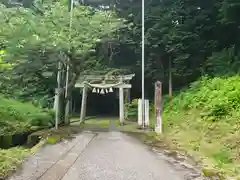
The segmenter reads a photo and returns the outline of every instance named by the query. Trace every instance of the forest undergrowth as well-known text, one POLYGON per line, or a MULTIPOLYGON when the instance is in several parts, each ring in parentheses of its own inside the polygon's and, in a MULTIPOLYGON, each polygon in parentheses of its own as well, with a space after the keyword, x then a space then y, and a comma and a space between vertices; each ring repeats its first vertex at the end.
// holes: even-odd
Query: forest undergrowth
POLYGON ((22 162, 25 157, 30 154, 30 150, 24 146, 20 146, 12 147, 12 144, 14 140, 14 136, 18 134, 20 138, 22 134, 27 133, 35 130, 40 128, 51 127, 54 119, 51 111, 42 109, 35 106, 29 102, 24 103, 13 99, 8 99, 1 95, 0 96, 0 143, 1 147, 7 146, 11 148, 0 148, 0 179, 4 179, 7 175, 16 169, 22 162))

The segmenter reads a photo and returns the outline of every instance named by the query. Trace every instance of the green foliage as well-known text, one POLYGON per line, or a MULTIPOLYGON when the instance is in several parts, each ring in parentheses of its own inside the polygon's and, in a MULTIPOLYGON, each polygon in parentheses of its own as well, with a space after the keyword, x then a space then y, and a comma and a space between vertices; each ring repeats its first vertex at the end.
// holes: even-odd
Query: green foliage
MULTIPOLYGON (((203 77, 198 82, 192 83, 189 89, 180 93, 172 102, 171 108, 176 109, 177 106, 179 109, 190 109, 194 108, 203 110, 202 116, 208 116, 206 117, 213 116, 215 121, 217 117, 218 119, 224 116, 231 115, 231 113, 239 109, 240 99, 240 76, 234 76, 232 77, 218 77, 211 79, 212 78, 203 77)), ((167 107, 166 110, 171 107, 167 107)))
POLYGON ((240 99, 240 76, 232 76, 230 77, 218 77, 212 78, 208 77, 204 77, 190 85, 190 87, 180 92, 173 98, 171 102, 165 102, 163 116, 165 135, 176 142, 177 142, 178 146, 187 150, 195 156, 204 158, 202 162, 206 167, 214 168, 219 171, 223 172, 227 175, 235 177, 240 175, 240 168, 237 164, 240 162, 239 153, 239 134, 239 123, 240 125, 239 117, 240 113, 239 109, 240 99))
POLYGON ((5 52, 4 51, 0 49, 0 70, 5 69, 10 69, 11 68, 11 64, 4 62, 3 58, 5 54, 5 52))
POLYGON ((225 0, 222 2, 222 6, 220 10, 222 18, 222 22, 224 23, 231 24, 237 24, 239 23, 239 19, 237 18, 237 14, 240 9, 240 5, 239 1, 235 0, 225 0))
POLYGON ((71 70, 69 79, 71 87, 74 85, 77 76, 83 71, 97 67, 102 67, 97 64, 98 60, 92 61, 91 57, 94 53, 90 50, 95 50, 103 37, 110 37, 112 32, 117 29, 122 20, 117 18, 113 11, 100 11, 87 6, 78 5, 73 8, 72 27, 70 31, 70 15, 66 1, 46 1, 42 2, 36 1, 31 1, 32 6, 26 6, 17 8, 4 6, 0 3, 0 33, 1 35, 0 44, 4 46, 5 53, 4 62, 14 64, 13 71, 1 70, 1 79, 0 92, 9 95, 14 95, 15 98, 27 101, 35 101, 39 105, 46 107, 51 107, 53 103, 54 89, 56 86, 56 81, 57 65, 60 60, 63 64, 63 73, 66 71, 67 59, 69 60, 71 70))
POLYGON ((0 177, 1 179, 5 179, 7 175, 10 175, 7 173, 11 173, 11 171, 15 171, 16 169, 22 162, 25 157, 30 154, 29 150, 25 149, 21 147, 17 147, 9 149, 6 150, 0 149, 0 177))
MULTIPOLYGON (((126 103, 125 105, 127 109, 128 118, 133 121, 137 121, 138 117, 138 99, 133 99, 130 103, 126 103)), ((149 108, 150 117, 154 112, 153 112, 154 110, 154 103, 153 105, 150 101, 149 108)), ((153 129, 153 125, 154 127, 155 125, 156 124, 152 123, 153 118, 151 116, 150 118, 150 125, 153 129)))
POLYGON ((0 135, 11 135, 17 133, 25 132, 30 130, 32 126, 40 126, 45 127, 52 126, 53 118, 52 113, 48 110, 43 110, 34 106, 33 104, 29 103, 22 103, 18 101, 12 99, 8 99, 4 98, 1 94, 0 99, 0 127, 1 125, 0 135))
MULTIPOLYGON (((238 73, 238 67, 240 40, 239 35, 239 19, 237 13, 240 7, 238 0, 198 0, 194 1, 184 0, 152 0, 145 8, 145 51, 146 55, 145 60, 145 66, 146 92, 150 96, 154 95, 153 83, 157 80, 163 81, 163 89, 166 90, 168 85, 169 59, 172 61, 172 68, 173 88, 178 90, 206 74, 211 75, 225 75, 238 73)), ((139 94, 141 77, 140 67, 141 61, 141 16, 139 12, 141 12, 141 1, 133 1, 121 0, 117 5, 117 11, 119 16, 126 19, 124 27, 117 34, 119 42, 115 43, 114 51, 112 59, 112 64, 125 67, 129 67, 136 75, 133 84, 137 86, 136 90, 139 94)))
POLYGON ((138 99, 134 99, 129 103, 125 104, 126 108, 127 108, 128 118, 132 120, 137 121, 138 113, 138 99))
MULTIPOLYGON (((1 23, 2 25, 0 31, 5 42, 6 50, 11 57, 18 57, 18 62, 26 61, 26 53, 30 52, 36 47, 41 48, 42 51, 52 49, 50 50, 66 52, 69 48, 75 50, 71 52, 73 57, 76 55, 82 56, 90 51, 103 36, 107 36, 111 32, 118 27, 120 20, 116 19, 114 13, 107 11, 98 11, 86 6, 78 6, 73 9, 72 27, 71 32, 69 30, 70 14, 65 4, 61 2, 56 2, 48 8, 43 6, 43 15, 34 15, 32 9, 18 8, 19 9, 1 7, 1 23), (11 27, 11 30, 6 30, 11 27)), ((79 64, 76 62, 70 62, 72 63, 79 64)), ((76 60, 75 58, 70 60, 76 60)))
POLYGON ((209 75, 231 75, 239 73, 239 61, 240 55, 236 48, 234 47, 230 47, 232 48, 224 49, 220 52, 215 53, 206 60, 206 65, 207 71, 209 75))
POLYGON ((220 167, 224 164, 231 163, 232 161, 230 152, 226 150, 220 150, 220 151, 213 154, 213 156, 216 160, 218 164, 216 164, 220 167))

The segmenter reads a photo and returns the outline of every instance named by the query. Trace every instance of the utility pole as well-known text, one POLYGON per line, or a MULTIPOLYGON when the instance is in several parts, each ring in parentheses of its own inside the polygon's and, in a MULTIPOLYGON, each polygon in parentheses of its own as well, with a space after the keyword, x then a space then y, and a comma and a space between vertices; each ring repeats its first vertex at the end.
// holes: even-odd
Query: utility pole
MULTIPOLYGON (((65 92, 65 98, 66 102, 65 107, 65 124, 69 124, 70 123, 69 116, 70 99, 69 96, 70 96, 68 87, 69 83, 70 66, 69 68, 69 66, 70 60, 68 56, 67 61, 66 77, 65 92)), ((69 33, 69 45, 68 52, 70 55, 71 43, 71 36, 72 26, 73 10, 73 0, 70 0, 70 6, 69 8, 70 16, 69 33)))
POLYGON ((145 30, 144 23, 145 19, 144 21, 145 11, 144 13, 145 4, 144 0, 142 0, 142 114, 143 128, 145 128, 145 96, 144 92, 145 94, 144 85, 145 87, 144 80, 145 76, 144 75, 145 71, 144 66, 145 64, 144 59, 145 54, 144 50, 145 46, 145 40, 144 42, 145 36, 144 32, 145 30))

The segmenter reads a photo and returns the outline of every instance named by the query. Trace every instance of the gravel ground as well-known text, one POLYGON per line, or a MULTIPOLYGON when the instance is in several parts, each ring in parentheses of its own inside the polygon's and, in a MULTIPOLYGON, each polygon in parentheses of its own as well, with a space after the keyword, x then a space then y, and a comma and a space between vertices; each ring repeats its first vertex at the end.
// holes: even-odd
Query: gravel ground
POLYGON ((114 131, 108 132, 100 132, 96 133, 92 132, 83 132, 70 141, 66 141, 55 145, 48 145, 42 148, 34 155, 28 158, 24 163, 22 169, 7 180, 195 180, 193 171, 169 162, 166 157, 163 157, 152 151, 146 146, 135 139, 120 132, 114 131))

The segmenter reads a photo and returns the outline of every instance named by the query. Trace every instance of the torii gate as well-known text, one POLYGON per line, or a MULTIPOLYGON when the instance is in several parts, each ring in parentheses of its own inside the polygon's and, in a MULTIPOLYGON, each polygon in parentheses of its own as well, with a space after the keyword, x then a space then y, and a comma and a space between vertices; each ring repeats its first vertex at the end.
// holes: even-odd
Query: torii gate
POLYGON ((87 97, 87 93, 88 89, 92 89, 93 94, 94 93, 98 93, 102 94, 109 93, 113 92, 113 89, 119 89, 119 119, 121 124, 123 124, 125 119, 124 112, 125 111, 124 104, 124 96, 129 96, 131 86, 130 81, 135 75, 136 74, 131 74, 127 75, 122 75, 116 76, 110 75, 112 76, 96 75, 85 75, 78 79, 75 85, 76 88, 80 88, 80 91, 82 91, 82 99, 81 106, 80 121, 84 123, 86 115, 87 97), (124 90, 126 92, 124 95, 124 90))

